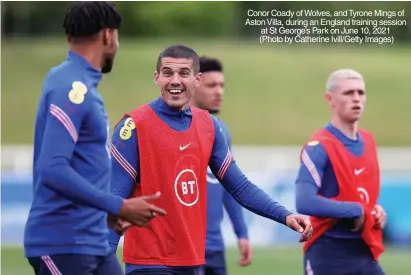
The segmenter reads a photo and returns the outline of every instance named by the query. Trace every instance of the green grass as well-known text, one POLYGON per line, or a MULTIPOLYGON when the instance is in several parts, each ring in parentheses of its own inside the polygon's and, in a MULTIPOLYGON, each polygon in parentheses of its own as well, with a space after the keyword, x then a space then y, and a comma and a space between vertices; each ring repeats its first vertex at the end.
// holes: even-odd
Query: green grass
MULTIPOLYGON (((264 275, 268 274, 283 275, 301 275, 303 270, 302 263, 302 254, 299 248, 254 248, 253 261, 251 266, 245 268, 237 266, 238 254, 237 250, 231 248, 227 254, 227 259, 229 274, 234 275, 264 275)), ((387 275, 409 275, 411 268, 411 251, 388 249, 381 259, 381 264, 387 275)), ((22 249, 16 248, 2 248, 2 275, 29 275, 33 273, 29 265, 24 257, 24 253, 22 249)))
MULTIPOLYGON (((157 97, 159 93, 158 89, 153 83, 153 74, 158 54, 164 47, 176 42, 185 43, 194 48, 201 55, 215 56, 224 60, 227 90, 221 118, 225 120, 232 132, 234 144, 301 144, 319 127, 323 126, 329 120, 329 111, 324 101, 323 96, 326 78, 333 70, 345 67, 351 67, 361 72, 366 77, 368 92, 368 106, 361 126, 371 129, 375 134, 380 145, 405 146, 411 145, 411 131, 403 131, 403 125, 411 121, 409 83, 410 69, 408 49, 397 47, 340 47, 336 46, 318 47, 299 47, 268 45, 261 45, 256 42, 212 41, 177 39, 173 41, 122 41, 113 72, 105 77, 99 88, 103 95, 112 125, 116 123, 123 113, 157 97)), ((3 143, 32 143, 36 109, 43 79, 50 67, 58 64, 65 58, 67 46, 63 40, 48 39, 44 40, 2 40, 2 135, 3 143)))

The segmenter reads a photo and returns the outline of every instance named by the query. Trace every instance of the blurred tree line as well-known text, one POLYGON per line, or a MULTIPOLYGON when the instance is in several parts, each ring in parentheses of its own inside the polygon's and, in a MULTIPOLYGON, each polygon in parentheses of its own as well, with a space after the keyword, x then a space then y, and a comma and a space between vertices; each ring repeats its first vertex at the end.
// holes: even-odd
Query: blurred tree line
MULTIPOLYGON (((408 24, 411 20, 411 2, 239 2, 230 1, 226 2, 115 2, 116 6, 123 16, 124 22, 121 35, 135 38, 150 37, 185 36, 210 37, 236 37, 259 36, 261 27, 251 26, 245 26, 248 10, 264 11, 273 9, 282 10, 290 10, 313 9, 335 11, 348 9, 363 10, 372 10, 377 9, 398 11, 405 9, 405 18, 408 22, 406 26, 392 28, 397 42, 404 41, 411 42, 411 28, 408 24)), ((39 36, 62 35, 62 20, 65 9, 72 3, 68 2, 41 2, 37 1, 27 2, 7 2, 1 1, 2 23, 2 37, 23 36, 39 36)))

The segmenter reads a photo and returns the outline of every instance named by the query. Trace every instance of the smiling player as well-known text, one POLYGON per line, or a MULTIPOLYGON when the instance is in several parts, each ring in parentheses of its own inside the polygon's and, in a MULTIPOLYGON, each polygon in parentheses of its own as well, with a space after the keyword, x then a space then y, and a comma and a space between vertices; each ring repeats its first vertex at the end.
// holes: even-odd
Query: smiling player
MULTIPOLYGON (((167 211, 167 216, 154 219, 146 228, 130 227, 125 235, 123 259, 126 264, 126 274, 197 274, 204 263, 206 233, 207 189, 206 176, 208 167, 227 190, 241 205, 253 212, 288 226, 301 233, 301 241, 307 240, 312 233, 309 221, 304 216, 294 215, 271 198, 259 188, 248 180, 235 163, 217 119, 206 111, 190 106, 190 100, 201 79, 199 71, 199 58, 194 50, 182 45, 177 45, 166 48, 159 56, 154 77, 154 81, 160 89, 161 96, 156 100, 125 115, 115 128, 112 140, 112 150, 115 156, 113 161, 112 188, 113 193, 127 198, 153 194, 160 190, 162 195, 157 204, 167 211)), ((111 241, 115 250, 120 237, 112 231, 111 241)))

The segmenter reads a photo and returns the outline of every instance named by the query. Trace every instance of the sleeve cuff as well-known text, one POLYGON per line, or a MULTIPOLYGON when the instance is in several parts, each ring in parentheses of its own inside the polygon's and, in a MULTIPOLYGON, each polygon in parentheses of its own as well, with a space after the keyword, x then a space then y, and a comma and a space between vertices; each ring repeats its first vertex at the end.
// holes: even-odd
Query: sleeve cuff
POLYGON ((246 232, 241 232, 241 233, 237 235, 237 239, 250 239, 248 237, 248 233, 246 232))
POLYGON ((293 213, 287 210, 286 210, 282 212, 279 219, 282 224, 286 225, 286 220, 287 216, 292 215, 293 213))
POLYGON ((361 217, 364 213, 363 207, 359 204, 355 204, 354 207, 356 208, 355 213, 356 213, 354 217, 352 218, 355 219, 361 217))
POLYGON ((106 211, 110 213, 111 214, 118 215, 120 211, 121 207, 123 203, 124 199, 120 197, 109 193, 106 197, 104 201, 105 207, 106 207, 106 211))
POLYGON ((109 243, 112 253, 116 254, 118 245, 118 243, 109 242, 109 243))

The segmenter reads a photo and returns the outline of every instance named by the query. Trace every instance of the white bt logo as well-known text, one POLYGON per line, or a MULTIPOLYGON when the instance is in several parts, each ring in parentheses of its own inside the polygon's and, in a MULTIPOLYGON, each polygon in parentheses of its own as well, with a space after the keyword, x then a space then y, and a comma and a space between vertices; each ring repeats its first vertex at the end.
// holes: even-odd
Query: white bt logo
POLYGON ((369 194, 368 193, 366 189, 362 187, 358 187, 360 188, 357 188, 357 192, 358 192, 360 197, 362 201, 364 201, 368 204, 370 200, 369 194))
POLYGON ((188 182, 182 181, 181 184, 182 191, 183 195, 186 195, 190 193, 190 194, 194 194, 194 185, 197 183, 194 181, 186 181, 188 182))
POLYGON ((174 183, 175 193, 177 198, 180 203, 184 205, 189 207, 195 205, 199 198, 199 188, 198 184, 197 177, 194 171, 190 169, 183 169, 177 176, 174 183))

